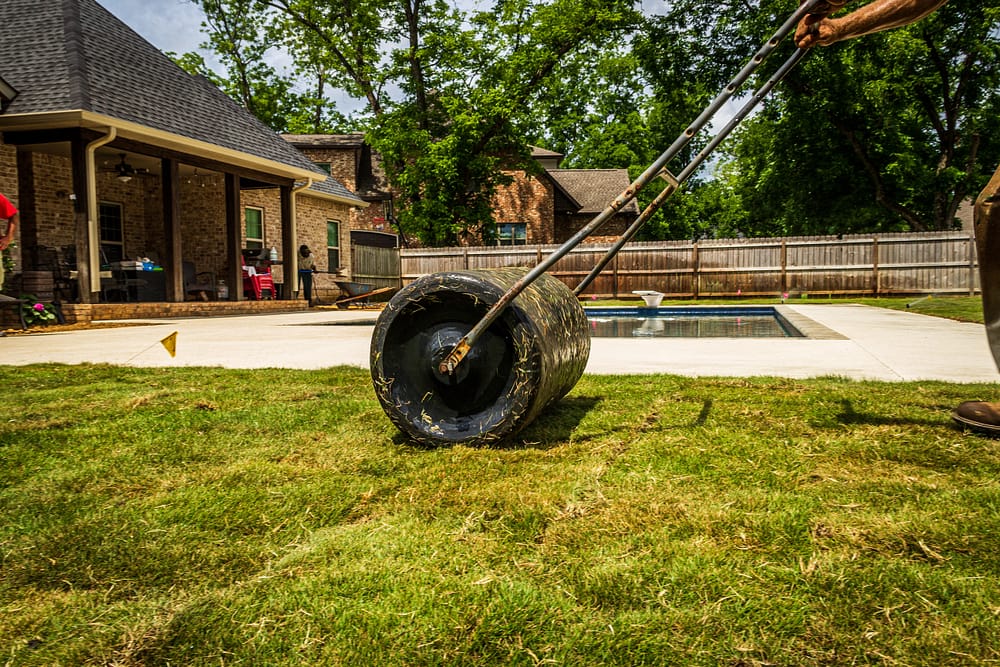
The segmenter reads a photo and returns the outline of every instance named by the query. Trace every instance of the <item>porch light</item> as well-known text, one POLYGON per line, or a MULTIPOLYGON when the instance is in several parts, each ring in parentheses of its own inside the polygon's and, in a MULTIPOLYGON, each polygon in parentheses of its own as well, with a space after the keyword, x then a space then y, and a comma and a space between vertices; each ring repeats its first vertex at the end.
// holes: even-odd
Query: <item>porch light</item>
POLYGON ((132 176, 126 174, 122 174, 118 176, 117 175, 117 180, 123 183, 127 183, 131 181, 132 180, 132 176))

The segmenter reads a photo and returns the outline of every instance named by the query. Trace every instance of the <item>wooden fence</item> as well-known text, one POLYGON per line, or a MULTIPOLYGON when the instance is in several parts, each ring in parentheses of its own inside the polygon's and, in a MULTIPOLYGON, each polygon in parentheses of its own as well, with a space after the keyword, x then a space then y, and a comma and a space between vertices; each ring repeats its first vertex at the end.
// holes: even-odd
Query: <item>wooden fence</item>
MULTIPOLYGON (((970 231, 906 234, 707 240, 696 242, 628 243, 584 294, 612 298, 629 295, 635 290, 655 290, 677 298, 794 294, 843 295, 940 294, 975 294, 979 288, 975 244, 970 231)), ((441 271, 535 265, 558 245, 531 246, 405 249, 401 250, 401 272, 404 285, 425 274, 441 271)), ((610 245, 579 245, 549 271, 573 289, 600 259, 610 245)))
POLYGON ((352 245, 351 249, 352 257, 352 279, 357 282, 369 284, 375 288, 390 287, 401 288, 400 267, 400 257, 398 249, 358 245, 352 245))

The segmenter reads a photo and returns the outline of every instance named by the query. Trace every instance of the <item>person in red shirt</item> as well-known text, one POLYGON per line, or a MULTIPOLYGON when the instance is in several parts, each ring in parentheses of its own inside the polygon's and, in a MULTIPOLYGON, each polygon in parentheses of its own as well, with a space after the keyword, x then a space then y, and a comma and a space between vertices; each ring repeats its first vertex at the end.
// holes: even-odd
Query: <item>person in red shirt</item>
MULTIPOLYGON (((831 14, 841 8, 848 0, 828 0, 819 7, 818 13, 807 15, 796 28, 795 43, 800 47, 825 46, 849 39, 909 24, 921 19, 945 4, 948 0, 875 0, 841 17, 831 18, 831 14)), ((976 245, 980 266, 980 278, 986 334, 995 362, 1000 369, 1000 205, 1000 167, 976 201, 974 212, 976 245)), ((1000 436, 1000 402, 968 401, 961 404, 952 414, 952 418, 961 425, 987 435, 1000 436)))
MULTIPOLYGON (((14 240, 17 227, 18 217, 18 209, 0 192, 0 220, 7 220, 6 231, 0 239, 0 252, 6 250, 14 240)), ((0 262, 0 290, 2 290, 5 278, 5 271, 2 260, 0 262)))

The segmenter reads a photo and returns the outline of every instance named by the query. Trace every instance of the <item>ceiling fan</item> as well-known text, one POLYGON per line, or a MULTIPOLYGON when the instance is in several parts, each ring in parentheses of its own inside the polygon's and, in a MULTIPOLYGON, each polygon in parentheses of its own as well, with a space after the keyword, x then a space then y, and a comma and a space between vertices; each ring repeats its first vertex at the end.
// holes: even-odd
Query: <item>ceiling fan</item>
POLYGON ((125 153, 119 153, 121 161, 108 168, 104 169, 104 171, 115 173, 118 181, 125 183, 131 181, 133 177, 140 176, 146 176, 150 175, 148 169, 142 168, 136 168, 127 162, 125 153))

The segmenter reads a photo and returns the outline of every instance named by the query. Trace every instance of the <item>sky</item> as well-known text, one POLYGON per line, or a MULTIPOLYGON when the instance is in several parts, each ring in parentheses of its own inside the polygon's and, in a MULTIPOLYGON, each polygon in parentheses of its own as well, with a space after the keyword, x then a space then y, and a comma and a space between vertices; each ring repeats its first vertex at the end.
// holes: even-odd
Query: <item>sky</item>
POLYGON ((199 31, 203 15, 199 7, 188 0, 97 0, 100 4, 155 46, 163 51, 172 51, 179 54, 190 51, 201 51, 197 46, 207 38, 199 31))
MULTIPOLYGON (((151 43, 163 51, 172 51, 179 54, 191 51, 198 51, 207 57, 211 54, 199 49, 198 45, 205 40, 205 36, 199 31, 203 16, 200 7, 190 0, 98 0, 99 3, 151 43)), ((657 13, 665 4, 666 0, 638 0, 642 10, 647 13, 657 13)), ((460 4, 467 3, 475 4, 481 0, 454 0, 460 4)))

